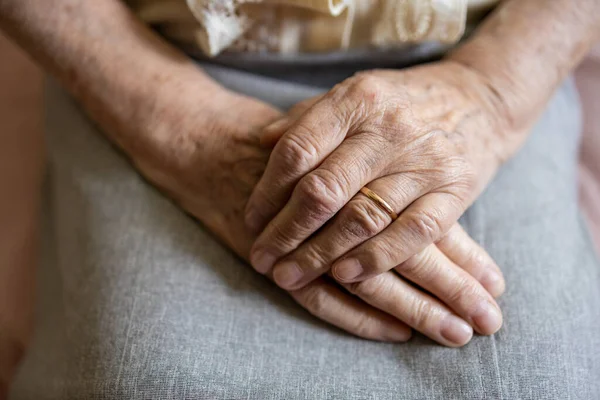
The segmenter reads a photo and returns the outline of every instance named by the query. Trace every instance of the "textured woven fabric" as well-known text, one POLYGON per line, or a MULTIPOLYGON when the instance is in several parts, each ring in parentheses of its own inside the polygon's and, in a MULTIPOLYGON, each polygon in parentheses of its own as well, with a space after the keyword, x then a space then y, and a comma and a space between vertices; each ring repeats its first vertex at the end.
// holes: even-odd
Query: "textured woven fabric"
POLYGON ((272 52, 281 53, 320 52, 363 47, 397 47, 404 44, 431 41, 454 43, 461 38, 465 30, 468 10, 476 14, 494 4, 498 0, 127 0, 143 20, 156 26, 168 37, 183 43, 195 43, 207 56, 215 56, 224 50, 250 52, 272 52))
MULTIPOLYGON (((11 400, 126 399, 445 399, 600 399, 600 267, 580 218, 576 195, 577 141, 581 125, 576 93, 570 82, 557 93, 523 150, 503 167, 496 179, 462 219, 463 227, 491 253, 506 274, 507 291, 500 301, 506 321, 495 336, 476 338, 462 349, 443 348, 418 335, 406 344, 377 344, 352 337, 317 321, 279 290, 217 243, 207 232, 146 183, 57 87, 51 85, 47 101, 50 167, 46 188, 44 249, 39 278, 36 334, 11 396, 11 400)), ((320 90, 312 87, 281 82, 211 66, 208 71, 227 86, 285 107, 320 90)))

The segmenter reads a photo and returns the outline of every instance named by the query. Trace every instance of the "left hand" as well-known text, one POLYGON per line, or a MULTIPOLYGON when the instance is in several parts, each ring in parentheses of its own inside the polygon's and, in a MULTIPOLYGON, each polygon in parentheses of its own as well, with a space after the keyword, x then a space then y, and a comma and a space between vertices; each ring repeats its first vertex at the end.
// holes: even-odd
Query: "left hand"
POLYGON ((257 231, 263 230, 251 250, 252 265, 261 273, 273 273, 278 284, 288 290, 301 287, 332 268, 333 277, 345 283, 362 281, 400 265, 432 243, 439 241, 486 186, 504 158, 501 137, 506 134, 509 126, 495 92, 480 75, 467 67, 452 61, 441 62, 412 69, 373 71, 359 74, 345 81, 323 96, 299 107, 287 118, 266 129, 265 142, 273 142, 275 137, 285 132, 275 147, 263 176, 254 190, 246 209, 246 223, 257 231), (358 192, 365 185, 384 199, 399 216, 395 221, 373 201, 358 192))

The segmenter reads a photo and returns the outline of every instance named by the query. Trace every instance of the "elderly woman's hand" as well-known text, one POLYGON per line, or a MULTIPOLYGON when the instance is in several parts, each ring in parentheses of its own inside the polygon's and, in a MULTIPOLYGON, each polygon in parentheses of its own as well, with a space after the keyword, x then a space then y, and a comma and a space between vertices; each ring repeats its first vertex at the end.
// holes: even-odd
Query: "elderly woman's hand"
MULTIPOLYGON (((320 98, 297 118, 293 115, 267 128, 265 141, 283 131, 284 135, 275 147, 264 175, 252 194, 246 210, 246 223, 255 230, 264 230, 252 248, 251 263, 261 273, 273 273, 278 284, 285 289, 298 289, 330 269, 335 279, 346 283, 362 281, 394 268, 409 280, 431 291, 468 322, 479 318, 483 323, 473 325, 480 333, 491 334, 501 326, 501 315, 482 286, 462 280, 446 268, 408 268, 406 261, 432 243, 439 241, 492 178, 504 155, 500 138, 509 126, 495 92, 480 75, 467 67, 451 61, 444 61, 432 65, 400 71, 375 71, 362 73, 345 81, 320 98), (388 210, 358 191, 366 185, 393 209, 388 210), (391 217, 392 212, 400 215, 394 222, 391 217)), ((497 281, 494 268, 487 268, 488 280, 497 281)), ((434 252, 427 256, 436 260, 440 255, 434 252)))
MULTIPOLYGON (((199 220, 241 257, 247 259, 256 236, 243 226, 244 208, 267 163, 271 151, 259 144, 259 134, 265 126, 281 116, 280 112, 261 102, 215 88, 208 95, 206 86, 194 84, 193 74, 168 83, 160 95, 151 97, 153 113, 143 125, 127 124, 127 130, 139 130, 122 136, 137 139, 123 145, 142 174, 166 193, 185 210, 199 220), (204 90, 206 97, 197 95, 204 90)), ((410 284, 393 272, 389 272, 359 283, 341 285, 326 276, 318 278, 301 288, 288 291, 297 302, 319 318, 356 335, 371 339, 389 341, 405 341, 411 336, 411 326, 443 345, 456 347, 466 344, 474 333, 471 326, 461 318, 441 300, 410 284)), ((405 265, 406 269, 450 269, 445 275, 478 286, 477 279, 485 278, 486 267, 495 268, 501 285, 487 286, 493 295, 500 295, 503 284, 501 275, 487 254, 458 227, 447 234, 444 240, 428 248, 405 265)), ((435 287, 443 281, 431 281, 430 292, 436 292, 435 287)), ((486 293, 488 303, 493 303, 492 296, 486 293)))

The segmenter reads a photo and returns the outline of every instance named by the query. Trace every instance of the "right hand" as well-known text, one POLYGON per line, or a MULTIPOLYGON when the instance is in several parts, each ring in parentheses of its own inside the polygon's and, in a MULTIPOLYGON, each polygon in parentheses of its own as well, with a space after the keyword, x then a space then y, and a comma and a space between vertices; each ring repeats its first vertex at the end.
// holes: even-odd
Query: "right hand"
MULTIPOLYGON (((172 83, 151 98, 153 112, 144 124, 120 125, 128 141, 118 141, 142 174, 151 182, 161 189, 182 208, 199 220, 235 252, 246 260, 256 236, 244 227, 244 210, 251 192, 265 168, 270 151, 260 144, 258 133, 266 126, 281 116, 280 112, 261 102, 216 87, 208 94, 204 78, 195 81, 188 76, 183 81, 172 83)), ((364 282, 347 285, 344 290, 327 278, 320 278, 304 288, 289 292, 297 302, 317 317, 360 337, 384 341, 404 341, 409 339, 412 327, 442 344, 454 347, 466 344, 472 336, 472 328, 439 300, 406 282, 392 271, 364 282)), ((487 254, 461 231, 457 229, 453 237, 464 245, 455 247, 453 238, 427 249, 411 261, 416 265, 426 264, 430 268, 450 269, 459 279, 474 280, 486 268, 495 266, 487 254), (459 263, 464 269, 457 268, 454 263, 459 263), (454 244, 444 247, 444 243, 454 244)))

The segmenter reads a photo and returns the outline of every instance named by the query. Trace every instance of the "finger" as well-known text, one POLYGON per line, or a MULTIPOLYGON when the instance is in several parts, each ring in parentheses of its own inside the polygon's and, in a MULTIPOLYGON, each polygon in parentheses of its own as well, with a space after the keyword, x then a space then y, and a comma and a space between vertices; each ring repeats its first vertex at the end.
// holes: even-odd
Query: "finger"
POLYGON ((286 115, 264 129, 260 137, 260 145, 265 148, 273 148, 276 144, 287 131, 296 120, 290 117, 291 116, 286 115))
POLYGON ((477 330, 479 334, 489 335, 495 333, 502 324, 502 315, 500 309, 493 298, 477 280, 451 261, 440 251, 436 245, 433 244, 394 269, 407 279, 434 295, 477 330))
POLYGON ((459 317, 452 313, 452 311, 438 300, 406 282, 394 273, 389 272, 358 283, 342 284, 346 289, 374 307, 392 315, 428 337, 444 345, 451 347, 462 346, 469 342, 473 335, 473 331, 470 325, 459 317))
POLYGON ((301 179, 294 190, 291 198, 284 207, 257 238, 251 252, 251 262, 257 271, 264 273, 272 268, 275 261, 291 252, 326 223, 366 184, 379 174, 385 158, 381 156, 381 152, 363 136, 357 135, 347 139, 323 162, 321 166, 301 179))
POLYGON ((457 222, 441 240, 436 243, 437 247, 455 264, 479 281, 484 288, 494 297, 499 297, 505 291, 505 281, 502 273, 500 269, 488 253, 471 238, 457 222))
POLYGON ((332 273, 335 278, 342 282, 353 282, 363 280, 392 269, 405 261, 442 237, 458 219, 463 210, 462 204, 454 195, 446 193, 430 193, 417 200, 401 213, 398 219, 382 232, 351 251, 333 265, 332 273))
POLYGON ((276 144, 283 135, 303 113, 324 97, 324 95, 320 95, 300 102, 290 109, 285 116, 265 128, 260 139, 261 146, 271 148, 276 144))
POLYGON ((324 279, 320 279, 299 290, 290 293, 297 302, 315 316, 352 334, 367 339, 392 342, 403 342, 409 340, 411 336, 411 329, 405 324, 394 317, 365 303, 357 298, 346 293, 335 284, 324 279))
MULTIPOLYGON (((359 192, 334 217, 324 228, 306 241, 296 250, 277 264, 272 271, 275 281, 280 287, 289 290, 301 287, 329 270, 334 261, 352 249, 385 229, 392 221, 391 216, 373 201, 359 192)), ((366 186, 384 198, 395 212, 399 213, 417 198, 425 189, 422 181, 413 179, 410 173, 392 175, 377 179, 366 186)))
POLYGON ((344 140, 353 121, 356 109, 347 105, 349 101, 335 94, 334 90, 318 101, 299 118, 278 142, 273 151, 265 171, 255 188, 248 202, 245 213, 245 222, 252 231, 259 232, 282 209, 299 179, 317 167, 344 140))

